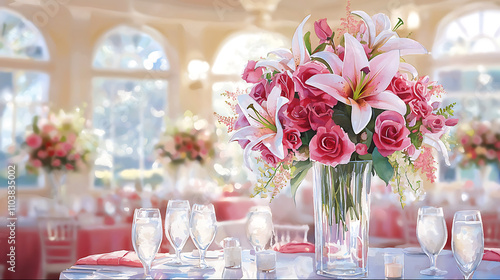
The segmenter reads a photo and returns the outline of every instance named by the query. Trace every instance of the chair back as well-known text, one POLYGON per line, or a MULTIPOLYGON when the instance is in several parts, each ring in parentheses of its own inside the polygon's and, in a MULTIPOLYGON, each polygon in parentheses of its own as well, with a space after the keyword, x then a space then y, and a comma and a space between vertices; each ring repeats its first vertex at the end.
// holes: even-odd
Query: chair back
POLYGON ((44 277, 48 273, 56 273, 59 271, 51 271, 50 267, 68 267, 72 265, 76 262, 77 258, 76 250, 77 246, 77 221, 72 217, 38 217, 38 228, 41 246, 41 258, 44 277))
POLYGON ((307 242, 307 236, 309 229, 309 225, 284 225, 274 224, 274 233, 273 242, 272 246, 277 249, 286 244, 294 242, 299 243, 303 243, 307 242))

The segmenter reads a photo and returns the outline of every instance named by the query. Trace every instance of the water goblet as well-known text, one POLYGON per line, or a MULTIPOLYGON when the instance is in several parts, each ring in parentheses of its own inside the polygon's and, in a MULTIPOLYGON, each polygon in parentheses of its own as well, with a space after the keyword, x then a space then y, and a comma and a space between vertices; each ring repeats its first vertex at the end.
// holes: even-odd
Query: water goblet
POLYGON ((266 246, 269 242, 273 234, 273 230, 272 215, 269 208, 257 208, 249 212, 247 217, 246 230, 247 237, 256 252, 264 250, 266 246))
POLYGON ((190 222, 190 229, 191 237, 195 245, 198 249, 200 254, 200 259, 199 268, 205 269, 206 268, 211 268, 205 261, 205 255, 208 248, 213 241, 215 237, 217 228, 217 224, 214 207, 212 204, 202 205, 198 204, 194 204, 192 208, 190 222))
POLYGON ((144 268, 144 273, 147 278, 151 278, 151 265, 161 244, 162 238, 162 228, 160 212, 158 208, 141 208, 139 209, 135 209, 132 230, 132 242, 135 251, 144 268))
POLYGON ((452 231, 452 251, 459 270, 463 273, 464 279, 471 279, 482 258, 484 250, 484 236, 481 216, 479 210, 467 210, 465 211, 457 211, 454 216, 452 231))
POLYGON ((167 263, 167 265, 178 266, 182 265, 181 255, 180 254, 190 234, 189 230, 190 208, 189 201, 185 200, 169 200, 166 211, 165 220, 165 233, 167 238, 174 249, 175 249, 176 257, 173 261, 167 263))
POLYGON ((419 274, 435 276, 439 276, 447 274, 447 271, 437 269, 436 262, 437 257, 445 245, 447 238, 447 230, 442 207, 437 208, 428 206, 423 207, 419 208, 418 212, 417 227, 417 237, 422 249, 430 259, 431 263, 430 267, 421 271, 419 274))

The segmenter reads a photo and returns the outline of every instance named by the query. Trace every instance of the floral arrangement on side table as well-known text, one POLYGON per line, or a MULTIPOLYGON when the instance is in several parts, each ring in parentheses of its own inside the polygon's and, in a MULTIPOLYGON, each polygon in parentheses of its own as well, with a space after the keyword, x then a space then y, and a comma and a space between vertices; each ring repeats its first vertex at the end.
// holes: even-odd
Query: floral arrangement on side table
POLYGON ((249 61, 243 74, 243 80, 254 85, 249 93, 236 92, 228 94, 229 102, 233 101, 233 107, 238 116, 231 118, 219 118, 231 131, 236 130, 232 137, 232 141, 238 141, 245 152, 246 165, 250 168, 249 151, 260 151, 260 157, 256 160, 265 166, 261 171, 262 178, 255 190, 256 194, 270 193, 274 196, 290 179, 294 193, 313 161, 335 166, 357 160, 373 160, 375 173, 387 183, 392 185, 401 196, 403 204, 405 186, 417 191, 422 177, 434 180, 435 162, 431 153, 431 146, 441 151, 447 161, 446 133, 449 127, 456 125, 458 120, 451 118, 453 105, 439 110, 440 101, 444 93, 443 87, 426 77, 419 77, 415 68, 401 58, 406 55, 428 53, 420 43, 408 38, 400 38, 396 31, 402 25, 402 21, 392 28, 388 17, 380 13, 372 17, 362 11, 356 11, 347 15, 337 33, 332 32, 325 19, 314 22, 314 28, 320 44, 316 47, 312 47, 310 31, 304 34, 303 27, 309 16, 300 24, 293 37, 291 50, 280 49, 270 52, 269 58, 258 61, 249 61))

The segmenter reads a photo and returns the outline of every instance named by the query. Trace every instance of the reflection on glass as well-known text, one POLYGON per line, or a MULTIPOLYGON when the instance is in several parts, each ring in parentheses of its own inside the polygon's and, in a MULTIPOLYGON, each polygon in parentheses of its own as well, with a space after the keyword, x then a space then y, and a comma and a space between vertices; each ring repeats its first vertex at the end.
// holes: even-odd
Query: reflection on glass
POLYGON ((214 207, 212 204, 202 205, 198 204, 194 204, 192 209, 190 221, 190 229, 191 237, 195 245, 199 250, 200 255, 200 259, 199 268, 211 268, 205 261, 205 257, 206 251, 215 238, 217 228, 217 224, 214 207))
POLYGON ((185 200, 169 200, 168 203, 165 218, 165 233, 170 243, 175 250, 176 255, 176 259, 169 263, 166 264, 170 265, 182 265, 181 255, 180 254, 190 234, 189 229, 190 212, 190 208, 189 201, 185 200))
POLYGON ((424 206, 419 209, 417 223, 417 237, 422 249, 430 259, 431 263, 430 268, 420 271, 421 274, 426 275, 438 276, 447 274, 447 271, 441 270, 436 267, 436 261, 437 257, 441 251, 443 249, 447 239, 447 229, 443 214, 443 209, 439 207, 439 208, 424 206))
POLYGON ((135 208, 132 231, 132 240, 134 249, 144 268, 144 273, 146 277, 150 277, 151 273, 151 265, 161 244, 162 238, 162 227, 159 209, 153 208, 141 208, 136 210, 135 208))
POLYGON ((484 238, 482 221, 480 212, 476 210, 468 210, 466 211, 459 211, 455 213, 453 222, 452 235, 452 249, 454 257, 458 267, 462 273, 465 279, 471 279, 482 258, 484 250, 484 238))
POLYGON ((249 212, 247 216, 248 219, 246 225, 246 232, 248 239, 253 247, 255 251, 260 251, 265 249, 266 245, 268 245, 271 238, 273 234, 273 228, 272 217, 270 209, 262 208, 257 208, 249 212))

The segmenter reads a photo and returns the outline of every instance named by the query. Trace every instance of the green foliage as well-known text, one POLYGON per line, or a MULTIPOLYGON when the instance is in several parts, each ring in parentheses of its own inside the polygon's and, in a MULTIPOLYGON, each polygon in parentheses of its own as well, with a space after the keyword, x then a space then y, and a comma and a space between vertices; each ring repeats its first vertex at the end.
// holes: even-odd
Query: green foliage
POLYGON ((394 169, 392 165, 389 162, 387 158, 382 156, 379 152, 377 148, 375 148, 372 154, 373 165, 376 173, 387 185, 394 175, 394 169))
POLYGON ((34 115, 32 124, 33 128, 33 132, 37 134, 41 133, 40 132, 40 130, 37 124, 38 122, 38 116, 35 116, 34 115))
POLYGON ((301 137, 302 145, 303 146, 308 147, 310 142, 312 138, 315 134, 316 133, 312 130, 309 130, 304 133, 303 132, 301 137))
POLYGON ((308 31, 304 36, 305 45, 307 49, 309 54, 311 54, 311 45, 310 36, 310 32, 308 31))
POLYGON ((324 51, 326 47, 329 44, 327 43, 323 43, 319 45, 318 45, 312 53, 313 54, 319 52, 324 51))
POLYGON ((301 183, 305 178, 309 170, 312 166, 312 162, 309 160, 305 160, 307 161, 303 161, 295 162, 292 168, 291 178, 290 182, 292 195, 295 203, 295 196, 298 189, 301 183))
POLYGON ((456 102, 453 103, 449 105, 444 108, 439 109, 436 113, 437 115, 441 115, 445 117, 445 118, 449 118, 449 117, 453 116, 454 112, 454 110, 453 109, 456 104, 456 102))
POLYGON ((329 71, 329 72, 333 74, 333 71, 329 65, 326 61, 320 58, 316 57, 312 57, 311 60, 317 61, 321 63, 325 66, 326 66, 329 71))
POLYGON ((398 18, 398 23, 394 26, 393 31, 395 31, 400 27, 403 25, 404 25, 404 21, 400 18, 398 18))

